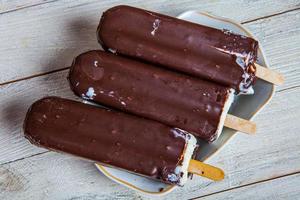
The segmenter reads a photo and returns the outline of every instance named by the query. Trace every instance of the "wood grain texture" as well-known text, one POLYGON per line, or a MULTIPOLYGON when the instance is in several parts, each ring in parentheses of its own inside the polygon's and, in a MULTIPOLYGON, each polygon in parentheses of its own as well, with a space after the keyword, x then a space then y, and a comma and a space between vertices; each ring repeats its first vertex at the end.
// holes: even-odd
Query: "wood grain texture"
POLYGON ((300 193, 300 174, 296 174, 286 177, 284 177, 252 185, 237 189, 228 191, 205 197, 198 199, 205 200, 213 200, 217 199, 228 200, 233 200, 256 199, 262 199, 266 200, 283 199, 299 199, 300 193))
POLYGON ((260 79, 262 79, 266 81, 274 84, 275 85, 280 85, 284 84, 284 79, 283 75, 274 70, 271 70, 260 65, 256 63, 255 65, 256 69, 256 77, 260 79))
POLYGON ((247 134, 252 135, 256 134, 256 124, 254 122, 240 118, 230 114, 227 114, 225 119, 224 126, 230 128, 234 129, 240 132, 247 134))
MULTIPOLYGON (((26 109, 33 101, 46 94, 62 96, 70 98, 74 97, 69 90, 66 80, 67 71, 60 72, 7 85, 1 87, 2 100, 0 106, 0 112, 6 115, 1 115, 0 148, 2 162, 12 161, 18 158, 29 157, 21 160, 0 165, 4 170, 9 169, 8 175, 4 172, 0 180, 5 180, 1 185, 7 185, 5 177, 15 177, 17 171, 17 177, 23 177, 25 181, 21 181, 20 186, 12 186, 21 189, 17 190, 0 189, 0 194, 11 199, 18 197, 38 199, 43 196, 46 188, 50 188, 49 193, 49 199, 53 195, 59 199, 77 198, 81 195, 82 199, 95 197, 99 199, 114 196, 119 199, 128 198, 127 193, 134 199, 137 194, 132 191, 110 181, 98 174, 94 166, 82 163, 75 169, 69 166, 76 165, 77 159, 70 156, 64 156, 53 153, 46 153, 31 157, 29 156, 45 151, 28 143, 23 137, 21 128, 26 109), (54 154, 58 161, 53 161, 54 154), (80 172, 80 178, 76 175, 80 172), (63 161, 66 158, 68 162, 63 161)), ((300 127, 299 121, 300 115, 300 87, 278 92, 270 103, 256 119, 258 130, 256 137, 251 137, 244 134, 237 134, 227 147, 207 163, 220 167, 226 171, 225 181, 215 183, 196 176, 184 188, 179 188, 165 197, 171 199, 178 198, 183 199, 196 197, 235 187, 300 171, 300 143, 298 131, 300 127)))
MULTIPOLYGON (((0 17, 1 26, 0 27, 0 68, 3 74, 0 77, 0 84, 6 82, 62 68, 70 65, 74 56, 86 50, 101 48, 97 43, 95 31, 102 12, 107 9, 115 5, 124 4, 121 0, 107 1, 89 0, 83 1, 65 1, 61 0, 48 3, 42 3, 38 0, 28 0, 26 1, 4 1, 1 6, 6 10, 33 4, 40 4, 11 12, 3 13, 0 17)), ((179 1, 155 0, 151 1, 135 0, 125 2, 128 4, 160 12, 174 16, 188 10, 193 10, 206 11, 218 15, 241 21, 251 20, 295 8, 300 6, 299 1, 295 0, 281 1, 266 0, 252 1, 245 0, 241 1, 236 0, 232 1, 222 0, 218 1, 206 0, 201 2, 189 0, 179 1)))

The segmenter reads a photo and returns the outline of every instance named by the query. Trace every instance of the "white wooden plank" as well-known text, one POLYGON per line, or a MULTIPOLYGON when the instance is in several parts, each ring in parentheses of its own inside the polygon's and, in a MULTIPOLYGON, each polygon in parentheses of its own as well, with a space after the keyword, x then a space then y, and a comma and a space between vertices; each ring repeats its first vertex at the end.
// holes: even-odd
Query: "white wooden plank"
POLYGON ((213 200, 217 199, 228 200, 235 200, 254 199, 259 200, 261 199, 266 200, 270 200, 279 199, 292 200, 299 199, 300 193, 300 174, 295 174, 297 175, 293 175, 272 180, 240 188, 233 190, 212 195, 198 199, 205 200, 213 200))
MULTIPOLYGON (((101 13, 105 10, 112 6, 125 3, 119 0, 109 1, 88 0, 86 1, 57 1, 2 14, 0 17, 0 40, 1 44, 0 49, 0 67, 1 71, 0 82, 1 83, 65 67, 71 64, 73 57, 81 52, 91 49, 100 48, 96 40, 95 32, 101 13)), ((151 1, 137 0, 132 0, 125 2, 128 4, 164 13, 175 16, 182 12, 190 9, 210 12, 214 14, 231 18, 240 21, 250 20, 294 8, 300 6, 298 0, 278 1, 267 0, 251 1, 246 0, 242 1, 235 0, 231 1, 222 0, 218 1, 206 0, 201 2, 189 0, 180 1, 156 0, 151 1)), ((5 1, 4 6, 9 4, 5 1)), ((294 27, 288 27, 294 30, 294 27)), ((28 3, 32 1, 24 1, 28 3)))
POLYGON ((32 6, 41 4, 56 1, 54 0, 21 0, 23 1, 15 0, 0 0, 0 14, 2 13, 15 11, 16 10, 26 8, 32 6))
MULTIPOLYGON (((177 198, 181 199, 192 198, 243 185, 300 171, 300 143, 298 131, 300 127, 299 121, 300 115, 300 87, 279 92, 264 110, 255 120, 258 126, 258 134, 252 137, 244 134, 239 134, 218 154, 208 162, 223 168, 226 172, 226 177, 224 181, 216 183, 211 182, 196 176, 184 187, 178 189, 165 197, 171 199, 177 198)), ((37 199, 45 195, 44 191, 49 188, 49 199, 53 197, 62 199, 81 196, 85 197, 89 195, 99 198, 112 196, 128 198, 127 193, 134 199, 135 193, 111 182, 110 185, 102 176, 99 180, 94 166, 81 164, 75 169, 69 166, 77 163, 76 159, 69 156, 61 156, 50 152, 40 155, 1 165, 3 169, 8 169, 24 179, 22 188, 15 191, 0 188, 0 194, 13 199, 19 197, 37 199), (78 170, 81 174, 78 179, 78 170)), ((0 121, 6 120, 1 126, 0 143, 1 159, 12 160, 43 151, 42 149, 30 145, 22 136, 21 123, 26 109, 32 100, 42 96, 42 91, 35 92, 35 86, 40 86, 44 93, 48 90, 49 94, 56 94, 71 98, 72 96, 65 81, 66 71, 19 82, 2 87, 2 92, 9 97, 4 97, 0 107, 9 110, 0 121), (17 89, 12 90, 12 85, 19 84, 17 89)), ((5 180, 2 185, 6 185, 7 173, 3 173, 1 180, 5 180)))

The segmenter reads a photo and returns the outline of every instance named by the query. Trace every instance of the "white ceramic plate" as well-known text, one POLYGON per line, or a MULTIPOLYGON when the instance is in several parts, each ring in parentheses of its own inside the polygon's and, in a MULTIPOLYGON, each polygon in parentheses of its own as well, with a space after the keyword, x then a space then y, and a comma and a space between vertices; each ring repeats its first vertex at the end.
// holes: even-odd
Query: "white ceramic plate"
MULTIPOLYGON (((177 187, 169 185, 153 180, 116 169, 96 164, 96 167, 105 175, 109 178, 125 186, 138 191, 153 195, 161 195, 169 193, 177 187)), ((254 87, 255 93, 254 95, 245 95, 237 96, 229 112, 230 113, 246 119, 251 119, 267 104, 273 95, 274 91, 274 85, 258 79, 254 87)), ((249 31, 240 24, 231 20, 211 15, 206 13, 202 13, 195 11, 187 11, 178 16, 178 18, 216 28, 221 29, 227 29, 243 35, 255 38, 249 31)), ((233 137, 236 131, 230 129, 224 128, 222 133, 218 140, 210 144, 199 141, 201 143, 197 153, 197 159, 201 161, 205 161, 211 157, 229 142, 229 139, 233 137)), ((258 52, 258 63, 264 66, 268 67, 268 64, 261 46, 258 52)))

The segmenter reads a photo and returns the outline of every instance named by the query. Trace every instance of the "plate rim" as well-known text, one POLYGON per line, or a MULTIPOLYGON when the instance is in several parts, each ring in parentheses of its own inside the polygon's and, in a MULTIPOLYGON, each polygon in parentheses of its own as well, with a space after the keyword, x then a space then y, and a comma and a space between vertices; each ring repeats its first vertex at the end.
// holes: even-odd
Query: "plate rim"
MULTIPOLYGON (((161 196, 169 193, 178 187, 180 186, 175 185, 171 185, 162 191, 154 192, 145 190, 138 187, 111 174, 106 170, 104 166, 98 163, 95 163, 97 169, 110 179, 118 183, 136 191, 142 192, 142 193, 154 196, 161 196)), ((257 40, 258 41, 257 39, 248 29, 238 22, 234 20, 224 17, 217 16, 207 12, 203 11, 192 10, 188 10, 178 15, 177 18, 182 19, 185 15, 190 14, 204 15, 204 16, 232 24, 236 26, 242 30, 249 36, 257 40)), ((266 101, 259 107, 256 110, 253 114, 249 119, 249 120, 254 119, 254 118, 258 113, 262 111, 264 107, 268 104, 274 95, 276 86, 272 83, 272 91, 270 95, 266 101)), ((201 161, 203 161, 203 162, 207 161, 217 154, 217 153, 225 147, 236 134, 239 131, 235 131, 232 135, 225 140, 223 144, 210 155, 201 161)), ((265 56, 265 51, 264 51, 262 46, 260 45, 258 50, 261 54, 266 65, 262 66, 270 69, 268 61, 265 56)))

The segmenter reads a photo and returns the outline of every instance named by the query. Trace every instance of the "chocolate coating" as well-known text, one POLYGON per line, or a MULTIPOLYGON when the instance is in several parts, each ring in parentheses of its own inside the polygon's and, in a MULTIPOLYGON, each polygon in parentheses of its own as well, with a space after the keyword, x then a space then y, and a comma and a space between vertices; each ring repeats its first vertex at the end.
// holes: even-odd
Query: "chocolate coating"
POLYGON ((47 97, 34 103, 28 111, 24 124, 25 137, 33 144, 53 150, 61 151, 102 163, 103 164, 116 167, 172 184, 177 184, 178 179, 169 180, 168 175, 174 173, 175 169, 182 161, 184 152, 186 145, 185 133, 154 121, 148 120, 123 113, 107 110, 86 104, 56 97, 47 97))
POLYGON ((249 92, 248 88, 252 85, 255 79, 255 66, 252 64, 256 61, 257 55, 258 42, 251 38, 231 33, 230 31, 216 29, 197 24, 149 11, 127 6, 116 6, 103 13, 98 29, 98 40, 103 47, 117 53, 126 55, 144 60, 186 73, 195 76, 213 81, 233 88, 237 91, 245 93, 249 92))
POLYGON ((216 130, 219 123, 224 104, 228 97, 229 88, 209 82, 201 80, 143 63, 102 51, 89 51, 78 56, 74 61, 69 74, 69 79, 71 87, 75 94, 89 100, 115 108, 140 116, 158 121, 173 127, 177 127, 192 133, 197 136, 207 141, 213 141, 217 136, 216 130))

